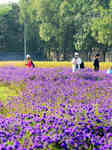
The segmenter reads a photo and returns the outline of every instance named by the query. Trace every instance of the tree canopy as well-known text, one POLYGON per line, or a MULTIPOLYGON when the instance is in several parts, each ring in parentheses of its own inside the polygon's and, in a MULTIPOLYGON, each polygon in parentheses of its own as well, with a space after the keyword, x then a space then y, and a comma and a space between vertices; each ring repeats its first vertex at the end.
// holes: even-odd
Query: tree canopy
MULTIPOLYGON (((112 43, 111 39, 112 35, 112 0, 68 0, 70 1, 64 0, 20 0, 19 4, 12 7, 12 6, 3 7, 0 10, 0 18, 1 22, 0 29, 0 33, 4 32, 5 33, 0 35, 1 40, 7 33, 6 40, 9 34, 11 37, 8 44, 8 47, 12 45, 11 42, 15 39, 14 34, 16 30, 17 34, 17 38, 20 43, 20 40, 23 47, 23 41, 24 23, 27 24, 27 34, 28 48, 32 51, 37 51, 38 55, 44 55, 43 57, 47 56, 50 51, 54 52, 58 59, 62 54, 64 60, 68 58, 68 56, 73 54, 75 50, 76 51, 85 50, 83 51, 90 52, 94 48, 99 48, 101 51, 103 46, 103 52, 107 50, 112 47, 112 43), (2 30, 3 26, 6 27, 2 30), (13 26, 10 25, 13 24, 13 26)), ((17 48, 18 46, 13 45, 17 48)))

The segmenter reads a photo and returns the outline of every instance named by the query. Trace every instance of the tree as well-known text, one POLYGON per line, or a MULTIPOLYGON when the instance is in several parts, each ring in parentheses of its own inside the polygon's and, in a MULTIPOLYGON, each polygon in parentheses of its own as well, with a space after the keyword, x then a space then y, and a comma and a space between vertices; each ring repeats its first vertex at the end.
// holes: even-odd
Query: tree
MULTIPOLYGON (((15 49, 22 49, 23 43, 22 45, 23 38, 21 37, 23 37, 22 33, 23 29, 22 25, 19 24, 19 19, 18 21, 19 15, 18 17, 19 12, 19 8, 16 4, 12 4, 9 8, 11 8, 7 11, 4 11, 0 17, 0 38, 1 36, 0 40, 3 48, 4 47, 6 49, 14 50, 15 49)), ((6 8, 8 7, 6 4, 6 8)))
MULTIPOLYGON (((56 49, 56 52, 59 53, 59 52, 63 53, 65 59, 67 58, 66 54, 71 53, 73 53, 74 49, 75 49, 74 44, 74 38, 76 42, 77 37, 74 35, 77 35, 83 27, 83 24, 86 24, 84 17, 86 15, 91 11, 91 7, 92 1, 84 0, 72 0, 68 1, 64 0, 53 0, 51 3, 51 0, 42 0, 34 1, 35 5, 33 5, 33 1, 31 0, 30 3, 27 4, 28 6, 26 10, 29 17, 30 19, 31 17, 31 21, 36 21, 38 22, 40 38, 41 37, 45 42, 52 41, 53 44, 54 42, 54 49, 56 49), (33 15, 33 13, 34 11, 36 16, 34 19, 33 15), (34 7, 29 11, 28 11, 31 6, 34 7)), ((25 9, 26 1, 24 0, 24 3, 21 4, 21 10, 23 18, 24 18, 25 14, 24 7, 25 9)))
POLYGON ((38 32, 37 34, 41 39, 45 41, 46 46, 44 48, 49 50, 54 48, 54 52, 57 54, 57 58, 61 54, 63 54, 64 58, 65 59, 63 60, 68 59, 68 54, 70 54, 74 53, 74 50, 82 50, 82 49, 90 52, 91 49, 96 46, 96 47, 101 48, 103 47, 105 50, 105 46, 108 49, 107 47, 111 46, 111 15, 105 15, 111 12, 110 10, 111 6, 111 1, 109 0, 93 0, 68 0, 70 1, 64 0, 52 0, 54 1, 48 0, 29 0, 31 1, 25 0, 20 0, 21 18, 24 20, 27 13, 27 17, 28 17, 30 22, 34 23, 36 22, 35 26, 39 30, 35 30, 38 32))
POLYGON ((98 4, 98 6, 95 10, 94 8, 95 11, 94 11, 97 15, 92 18, 91 28, 92 34, 91 34, 93 37, 99 44, 98 46, 102 52, 104 56, 104 60, 105 62, 105 57, 106 53, 112 45, 112 39, 111 41, 112 37, 112 9, 111 11, 112 4, 112 0, 110 2, 109 0, 107 1, 103 0, 103 2, 98 4))

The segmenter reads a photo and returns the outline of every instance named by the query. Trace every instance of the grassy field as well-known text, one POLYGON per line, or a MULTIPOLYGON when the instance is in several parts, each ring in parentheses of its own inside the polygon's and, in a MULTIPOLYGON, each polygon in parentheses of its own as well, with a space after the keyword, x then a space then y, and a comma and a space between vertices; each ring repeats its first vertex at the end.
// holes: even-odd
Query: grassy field
MULTIPOLYGON (((72 66, 71 62, 67 61, 60 62, 54 61, 34 61, 34 62, 36 66, 36 67, 43 68, 58 67, 71 67, 72 66)), ((25 62, 23 61, 8 61, 4 62, 6 61, 1 61, 0 64, 0 66, 10 66, 21 67, 25 67, 25 62)), ((110 62, 101 62, 100 64, 100 68, 101 70, 105 70, 112 66, 112 63, 110 62)), ((85 62, 85 67, 90 68, 94 69, 93 68, 93 62, 85 62)))
POLYGON ((12 96, 17 96, 17 89, 16 88, 12 88, 12 85, 8 86, 7 84, 1 84, 0 87, 0 101, 1 101, 5 104, 7 104, 7 99, 8 99, 12 96))

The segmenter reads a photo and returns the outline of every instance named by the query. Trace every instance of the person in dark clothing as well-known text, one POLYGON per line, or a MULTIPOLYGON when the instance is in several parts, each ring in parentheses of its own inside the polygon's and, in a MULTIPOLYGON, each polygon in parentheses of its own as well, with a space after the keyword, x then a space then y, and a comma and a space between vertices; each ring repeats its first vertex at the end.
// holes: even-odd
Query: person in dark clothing
POLYGON ((83 60, 80 65, 80 69, 84 69, 85 68, 83 60))
POLYGON ((95 59, 93 64, 94 66, 94 71, 99 71, 99 66, 100 68, 99 63, 99 59, 100 55, 98 54, 96 54, 95 59))

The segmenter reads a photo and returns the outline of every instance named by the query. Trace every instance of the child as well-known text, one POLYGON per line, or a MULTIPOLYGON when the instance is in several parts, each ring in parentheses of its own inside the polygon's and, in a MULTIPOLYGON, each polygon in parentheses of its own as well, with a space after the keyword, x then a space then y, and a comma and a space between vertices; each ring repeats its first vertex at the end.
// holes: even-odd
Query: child
POLYGON ((27 60, 27 64, 24 64, 29 68, 34 68, 35 66, 32 60, 31 59, 30 55, 29 54, 26 56, 27 60))
POLYGON ((80 58, 78 53, 76 52, 72 61, 72 71, 74 72, 80 69, 80 65, 82 61, 81 62, 81 58, 80 58))
POLYGON ((99 59, 100 55, 98 54, 96 54, 95 59, 93 64, 94 66, 94 71, 99 71, 99 66, 100 68, 99 63, 99 59))

